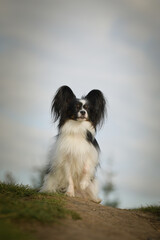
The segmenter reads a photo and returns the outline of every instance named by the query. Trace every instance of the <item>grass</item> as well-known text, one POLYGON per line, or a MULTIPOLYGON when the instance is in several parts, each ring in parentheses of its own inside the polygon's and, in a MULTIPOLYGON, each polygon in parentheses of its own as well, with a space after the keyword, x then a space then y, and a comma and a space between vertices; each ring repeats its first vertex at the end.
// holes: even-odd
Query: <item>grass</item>
POLYGON ((24 238, 23 235, 24 233, 16 229, 15 226, 18 223, 22 221, 31 222, 39 222, 45 224, 53 223, 59 221, 57 220, 71 216, 73 220, 80 219, 80 215, 75 212, 65 208, 65 196, 58 194, 49 194, 39 193, 37 190, 29 188, 29 186, 9 184, 7 184, 0 182, 0 238, 8 240, 11 239, 18 239, 16 240, 22 239, 26 240, 27 239, 33 239, 29 236, 28 238, 26 234, 24 238))
POLYGON ((160 220, 160 206, 156 205, 149 205, 147 206, 142 206, 141 208, 135 209, 137 210, 141 210, 139 211, 150 213, 158 217, 158 220, 160 220))

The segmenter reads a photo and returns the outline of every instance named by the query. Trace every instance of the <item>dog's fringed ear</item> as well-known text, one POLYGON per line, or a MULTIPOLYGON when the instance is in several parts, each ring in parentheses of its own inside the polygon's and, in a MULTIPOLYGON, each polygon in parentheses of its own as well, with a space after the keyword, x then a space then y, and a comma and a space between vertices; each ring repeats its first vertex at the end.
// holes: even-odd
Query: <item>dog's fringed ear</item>
POLYGON ((90 110, 91 112, 91 113, 90 117, 92 122, 95 127, 98 125, 102 126, 106 113, 107 113, 106 108, 106 102, 105 98, 103 94, 100 90, 93 90, 88 93, 88 94, 85 98, 90 102, 91 106, 90 110))
POLYGON ((51 114, 53 115, 54 121, 56 121, 61 117, 62 113, 64 114, 66 112, 68 104, 72 101, 73 101, 74 98, 76 98, 72 90, 67 86, 63 86, 59 88, 56 93, 52 101, 51 108, 51 114))

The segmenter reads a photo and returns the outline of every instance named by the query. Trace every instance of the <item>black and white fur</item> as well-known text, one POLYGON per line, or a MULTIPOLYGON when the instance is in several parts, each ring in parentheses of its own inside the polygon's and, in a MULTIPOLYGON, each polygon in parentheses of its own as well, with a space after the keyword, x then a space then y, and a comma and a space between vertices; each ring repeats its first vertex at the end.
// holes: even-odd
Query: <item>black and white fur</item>
POLYGON ((60 120, 58 125, 59 131, 54 148, 49 169, 44 178, 44 182, 40 192, 59 192, 64 191, 67 195, 72 197, 76 196, 80 196, 91 199, 91 200, 99 203, 97 181, 95 178, 96 169, 99 163, 99 155, 100 149, 95 137, 96 130, 97 126, 102 124, 105 116, 105 109, 106 101, 101 91, 97 90, 93 90, 81 99, 77 99, 71 89, 67 86, 61 86, 58 90, 52 102, 51 111, 54 117, 54 120, 60 120))

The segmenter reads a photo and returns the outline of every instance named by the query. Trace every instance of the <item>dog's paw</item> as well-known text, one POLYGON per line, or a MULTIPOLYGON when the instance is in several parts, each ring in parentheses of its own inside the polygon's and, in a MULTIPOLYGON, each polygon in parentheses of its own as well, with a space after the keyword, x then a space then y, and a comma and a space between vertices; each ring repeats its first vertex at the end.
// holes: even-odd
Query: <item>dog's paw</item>
POLYGON ((88 181, 82 181, 81 180, 80 185, 81 190, 84 190, 88 187, 89 183, 88 181))
POLYGON ((70 197, 75 197, 75 196, 74 192, 69 191, 68 190, 65 194, 70 197))
POLYGON ((101 203, 102 200, 99 198, 95 198, 90 200, 93 201, 93 202, 98 204, 101 203))

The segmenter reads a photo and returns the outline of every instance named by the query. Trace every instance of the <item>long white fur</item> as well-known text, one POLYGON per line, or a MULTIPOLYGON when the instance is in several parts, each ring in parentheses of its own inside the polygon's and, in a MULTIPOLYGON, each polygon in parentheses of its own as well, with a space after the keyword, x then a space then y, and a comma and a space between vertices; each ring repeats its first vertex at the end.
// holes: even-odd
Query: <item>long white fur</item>
POLYGON ((82 121, 69 120, 60 128, 60 133, 55 144, 53 154, 51 161, 51 168, 49 173, 45 176, 44 183, 41 189, 41 192, 55 192, 62 188, 66 189, 66 194, 73 197, 76 196, 82 196, 90 199, 96 202, 100 202, 100 199, 98 197, 98 188, 96 179, 94 178, 95 172, 96 167, 98 163, 99 154, 95 147, 91 143, 86 140, 86 132, 87 130, 91 132, 94 137, 95 133, 95 130, 89 121, 84 120, 82 121))

